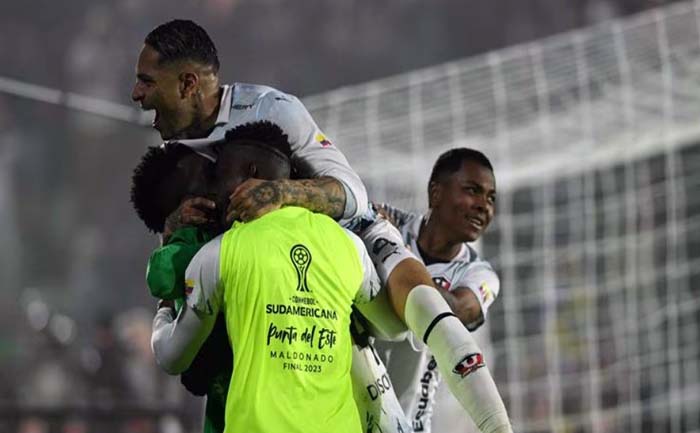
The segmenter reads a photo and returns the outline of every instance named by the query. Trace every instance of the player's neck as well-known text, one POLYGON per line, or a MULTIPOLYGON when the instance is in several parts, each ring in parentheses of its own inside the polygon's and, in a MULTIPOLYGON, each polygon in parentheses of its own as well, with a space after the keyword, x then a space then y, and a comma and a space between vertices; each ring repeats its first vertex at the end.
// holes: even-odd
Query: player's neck
POLYGON ((453 259, 460 251, 462 246, 462 242, 451 240, 447 233, 435 218, 428 217, 422 222, 417 241, 420 248, 426 253, 432 257, 449 261, 453 259))
POLYGON ((202 101, 202 118, 200 134, 205 134, 201 136, 207 136, 215 126, 218 117, 223 89, 217 85, 215 89, 207 94, 202 101))

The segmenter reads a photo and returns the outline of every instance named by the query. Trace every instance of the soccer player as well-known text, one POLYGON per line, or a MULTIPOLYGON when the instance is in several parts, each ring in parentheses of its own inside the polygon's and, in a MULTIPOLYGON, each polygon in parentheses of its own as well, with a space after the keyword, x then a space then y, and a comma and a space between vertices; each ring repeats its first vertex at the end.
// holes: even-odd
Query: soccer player
MULTIPOLYGON (((336 219, 351 218, 362 214, 367 208, 367 195, 364 186, 343 155, 328 139, 318 127, 302 103, 295 97, 267 86, 238 83, 227 85, 219 82, 219 62, 216 47, 204 29, 190 20, 174 20, 156 27, 146 37, 136 65, 136 80, 131 97, 145 110, 156 110, 153 126, 166 142, 179 142, 214 160, 216 156, 209 145, 224 138, 225 132, 239 125, 256 121, 269 121, 279 126, 288 136, 291 143, 296 180, 282 179, 271 181, 251 179, 242 185, 233 197, 230 218, 245 221, 286 205, 295 205, 326 214, 336 219)), ((197 198, 185 203, 184 222, 204 222, 215 203, 204 198, 197 198)), ((164 230, 167 236, 180 221, 170 221, 164 230)))
MULTIPOLYGON (((362 428, 352 395, 350 376, 351 343, 349 325, 352 302, 360 308, 375 297, 379 289, 379 280, 361 240, 326 216, 296 207, 284 207, 252 222, 236 224, 224 234, 207 243, 194 257, 186 272, 187 300, 176 318, 170 305, 162 305, 154 319, 153 348, 159 364, 168 372, 176 374, 186 369, 213 328, 218 312, 224 311, 227 329, 236 358, 226 405, 226 431, 313 432, 361 432, 362 428)), ((164 209, 176 207, 180 195, 207 190, 218 197, 253 175, 271 179, 284 177, 290 170, 289 151, 251 140, 240 140, 220 146, 216 168, 212 171, 209 162, 191 152, 174 161, 174 174, 163 179, 172 185, 172 197, 163 197, 164 209), (197 177, 186 182, 181 180, 192 174, 197 177)))
MULTIPOLYGON (((227 221, 247 221, 284 206, 295 205, 326 214, 336 219, 364 215, 367 209, 366 194, 361 182, 344 157, 317 127, 301 103, 294 97, 264 86, 243 85, 220 86, 218 80, 218 60, 214 46, 205 31, 191 21, 175 20, 157 27, 147 36, 137 64, 137 81, 131 97, 145 109, 156 109, 154 126, 165 140, 178 141, 215 160, 212 143, 223 138, 225 131, 238 124, 258 120, 269 120, 279 125, 289 135, 296 176, 312 178, 300 180, 273 180, 249 179, 232 193, 227 210, 227 221)), ((511 431, 505 409, 488 370, 481 363, 465 370, 465 366, 480 356, 480 350, 433 285, 430 275, 420 261, 404 248, 400 234, 381 222, 373 225, 364 239, 388 291, 389 300, 397 315, 416 335, 420 335, 436 356, 438 367, 446 372, 446 382, 477 424, 482 423, 488 431, 511 431)), ((206 223, 216 203, 203 197, 195 197, 184 201, 165 226, 164 237, 184 223, 206 223)))
MULTIPOLYGON (((482 152, 466 148, 455 148, 444 153, 436 160, 428 184, 429 212, 424 215, 410 214, 383 204, 380 209, 400 230, 405 243, 427 267, 438 289, 443 290, 454 312, 470 331, 474 331, 484 322, 488 309, 499 295, 500 285, 498 277, 488 262, 480 258, 474 249, 466 243, 476 241, 488 226, 493 217, 496 198, 496 187, 492 164, 482 152)), ((434 359, 421 343, 417 344, 422 350, 418 352, 411 349, 408 342, 401 343, 403 347, 377 342, 379 353, 389 353, 387 367, 404 410, 410 418, 415 432, 430 432, 435 395, 440 379, 440 374, 436 367, 434 359)))
MULTIPOLYGON (((213 178, 224 180, 230 175, 224 171, 215 176, 206 167, 213 164, 180 144, 163 148, 150 148, 135 171, 132 188, 132 200, 137 213, 150 229, 156 232, 162 231, 166 216, 178 206, 181 195, 206 195, 213 199, 226 200, 226 192, 212 190, 205 180, 213 178)), ((205 432, 220 432, 224 430, 223 410, 226 395, 221 392, 227 390, 232 368, 230 348, 226 339, 226 332, 217 323, 212 334, 193 361, 199 365, 184 372, 182 380, 189 390, 197 395, 207 394, 207 410, 205 420, 205 432)), ((183 227, 174 232, 166 244, 153 253, 149 262, 147 281, 152 294, 158 298, 177 300, 185 295, 184 286, 177 281, 184 282, 184 269, 196 253, 212 236, 221 232, 224 225, 216 223, 208 227, 183 227)), ((361 414, 365 431, 407 432, 411 429, 396 397, 390 387, 383 364, 375 362, 375 353, 353 344, 353 377, 362 377, 364 382, 353 381, 354 389, 361 383, 363 393, 368 385, 377 393, 382 393, 383 412, 376 414, 361 414)), ((278 148, 290 148, 286 137, 278 127, 268 122, 258 122, 237 127, 226 133, 226 143, 218 143, 218 147, 235 146, 239 143, 258 142, 263 141, 278 148)), ((367 317, 381 320, 380 324, 373 322, 369 325, 375 329, 384 329, 381 335, 387 335, 385 322, 394 322, 389 328, 396 330, 398 320, 385 300, 380 308, 373 307, 367 317)), ((374 299, 380 302, 381 296, 374 299)))

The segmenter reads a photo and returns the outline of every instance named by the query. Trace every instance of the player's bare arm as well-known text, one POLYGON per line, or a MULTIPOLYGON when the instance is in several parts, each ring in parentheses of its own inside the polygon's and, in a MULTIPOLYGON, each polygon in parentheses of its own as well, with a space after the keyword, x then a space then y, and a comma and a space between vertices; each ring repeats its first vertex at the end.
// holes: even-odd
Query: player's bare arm
POLYGON ((249 221, 285 206, 297 206, 306 208, 312 211, 325 214, 338 220, 342 215, 345 208, 345 191, 340 181, 330 177, 321 177, 313 179, 293 180, 272 180, 250 179, 243 183, 231 195, 226 218, 227 224, 236 220, 249 221))
POLYGON ((483 315, 481 306, 474 292, 469 287, 457 287, 451 291, 439 290, 456 316, 466 326, 473 323, 480 323, 483 319, 483 315))

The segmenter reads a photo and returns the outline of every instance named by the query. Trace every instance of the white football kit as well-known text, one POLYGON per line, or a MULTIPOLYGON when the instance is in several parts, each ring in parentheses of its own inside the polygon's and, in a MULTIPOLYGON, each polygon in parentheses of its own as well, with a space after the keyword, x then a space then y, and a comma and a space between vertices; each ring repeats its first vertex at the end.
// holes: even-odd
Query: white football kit
POLYGON ((171 140, 185 145, 213 161, 217 160, 210 144, 224 139, 226 131, 247 123, 259 121, 269 121, 279 126, 288 137, 291 147, 293 165, 297 171, 297 178, 331 177, 340 181, 345 190, 346 200, 343 219, 350 219, 366 213, 368 200, 366 190, 359 176, 353 171, 344 155, 338 149, 322 132, 302 103, 296 97, 267 86, 239 83, 223 86, 220 107, 214 129, 206 138, 171 140))
MULTIPOLYGON (((410 333, 407 341, 397 343, 375 342, 376 350, 383 356, 396 393, 401 405, 415 432, 431 432, 431 419, 435 402, 435 395, 441 378, 435 360, 420 339, 415 337, 410 333)), ((417 241, 423 219, 422 215, 411 214, 386 206, 382 206, 397 225, 406 246, 418 259, 424 262, 436 285, 447 290, 453 290, 459 287, 470 289, 476 296, 481 306, 482 318, 468 325, 468 330, 473 331, 483 323, 488 311, 500 291, 500 283, 497 275, 489 263, 479 257, 475 250, 467 244, 463 244, 459 253, 450 262, 436 262, 432 263, 421 256, 417 241)))

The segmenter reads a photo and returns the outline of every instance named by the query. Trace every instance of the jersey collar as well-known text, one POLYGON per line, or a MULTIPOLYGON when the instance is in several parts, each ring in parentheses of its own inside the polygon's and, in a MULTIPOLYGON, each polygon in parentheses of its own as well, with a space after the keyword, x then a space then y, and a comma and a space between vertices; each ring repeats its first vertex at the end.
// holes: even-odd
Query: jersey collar
MULTIPOLYGON (((422 227, 427 215, 423 215, 419 217, 414 219, 411 224, 411 231, 413 235, 411 240, 411 244, 410 246, 413 252, 424 262, 424 258, 421 256, 420 251, 418 247, 418 240, 422 227)), ((449 261, 463 260, 470 261, 471 257, 470 251, 466 243, 462 243, 459 252, 449 261)))

